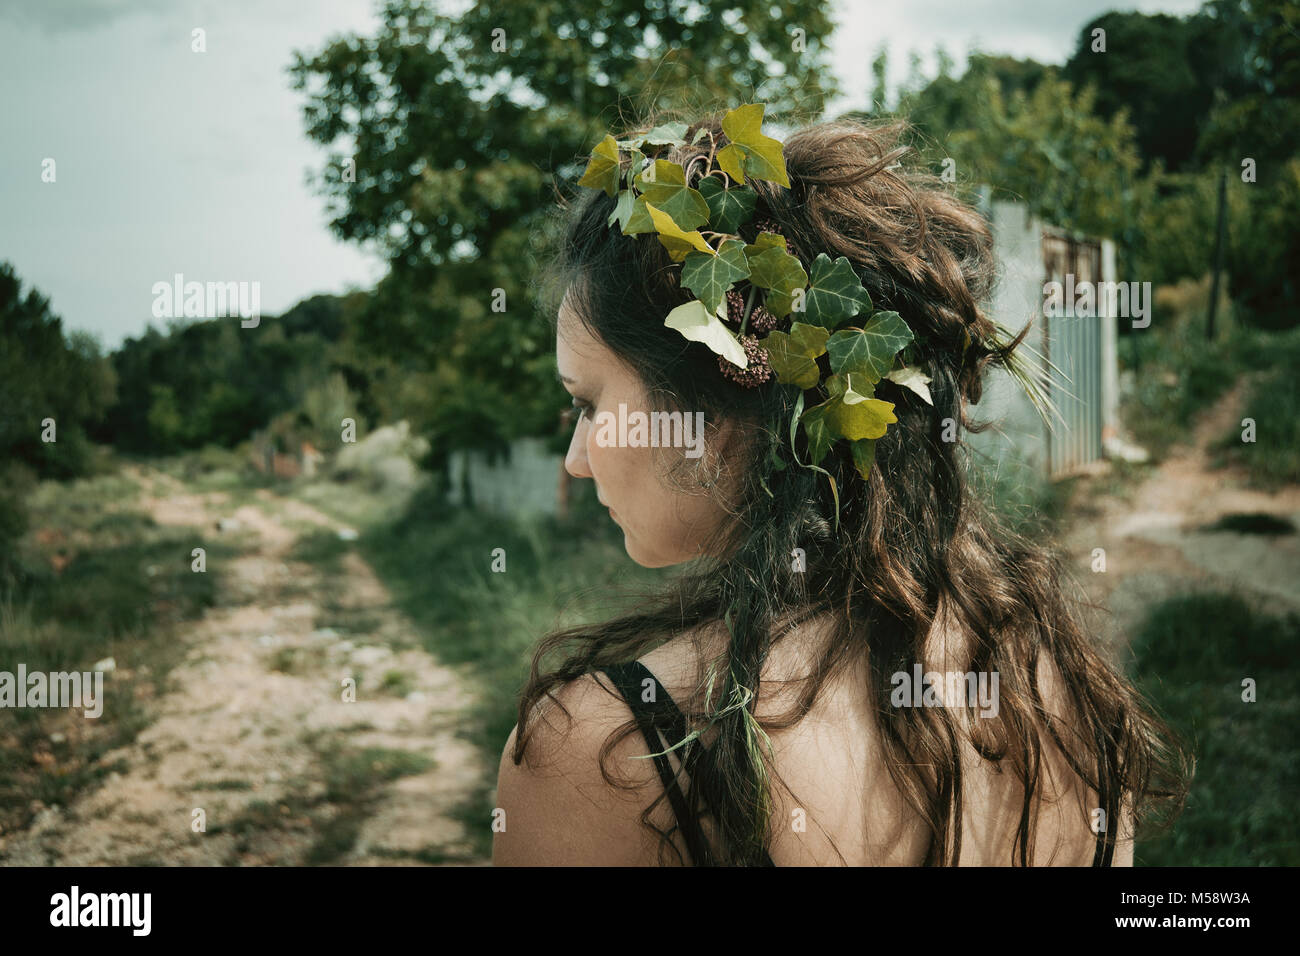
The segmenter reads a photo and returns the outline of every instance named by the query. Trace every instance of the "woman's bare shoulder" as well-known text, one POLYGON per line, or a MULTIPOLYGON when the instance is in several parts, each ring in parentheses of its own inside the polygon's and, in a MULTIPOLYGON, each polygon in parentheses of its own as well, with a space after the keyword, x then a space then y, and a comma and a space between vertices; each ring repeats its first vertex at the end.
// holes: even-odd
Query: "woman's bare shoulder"
POLYGON ((642 813, 654 799, 659 782, 650 761, 628 759, 646 752, 639 735, 630 735, 615 742, 604 763, 616 783, 606 780, 600 757, 608 741, 631 717, 627 705, 602 675, 587 674, 564 685, 555 692, 555 701, 544 698, 528 722, 526 753, 517 765, 514 758, 518 726, 509 735, 499 764, 496 803, 498 827, 494 834, 493 859, 494 865, 653 865, 658 863, 658 840, 642 823, 642 813))

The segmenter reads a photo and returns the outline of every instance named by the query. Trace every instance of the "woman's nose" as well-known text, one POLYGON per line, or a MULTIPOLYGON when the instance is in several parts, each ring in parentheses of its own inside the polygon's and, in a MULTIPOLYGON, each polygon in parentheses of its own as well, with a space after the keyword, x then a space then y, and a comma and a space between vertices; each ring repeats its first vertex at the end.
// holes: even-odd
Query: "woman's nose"
POLYGON ((586 433, 588 426, 585 418, 578 422, 574 429, 564 463, 566 471, 575 478, 588 478, 592 477, 587 458, 586 447, 586 433))

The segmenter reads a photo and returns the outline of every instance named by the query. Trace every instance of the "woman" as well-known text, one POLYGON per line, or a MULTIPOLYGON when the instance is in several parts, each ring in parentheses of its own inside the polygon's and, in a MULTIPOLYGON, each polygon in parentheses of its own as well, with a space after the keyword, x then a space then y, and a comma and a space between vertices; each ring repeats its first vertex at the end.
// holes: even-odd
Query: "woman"
MULTIPOLYGON (((895 415, 866 466, 838 447, 810 469, 806 434, 789 443, 805 394, 776 377, 753 335, 736 337, 749 359, 744 366, 664 325, 664 315, 691 299, 670 246, 652 234, 621 235, 613 190, 585 193, 569 221, 556 269, 558 369, 578 415, 565 466, 574 477, 590 478, 634 561, 648 567, 683 566, 657 604, 618 619, 554 633, 539 647, 499 769, 496 864, 697 865, 1131 865, 1135 824, 1163 804, 1177 807, 1185 782, 1185 758, 1133 689, 1096 650, 1062 592, 1060 570, 1042 546, 1010 534, 967 491, 965 451, 953 423, 969 429, 986 367, 1011 362, 1011 349, 980 309, 993 283, 992 239, 985 221, 921 171, 903 167, 902 128, 839 122, 800 129, 781 148, 790 187, 750 176, 758 204, 738 235, 753 246, 760 231, 779 233, 806 270, 819 254, 847 258, 876 307, 897 311, 911 332, 910 365, 929 376, 923 389, 884 378, 874 389, 895 415), (610 423, 628 410, 704 413, 704 451, 613 441, 610 423), (958 682, 943 691, 929 677, 956 674, 958 682), (544 673, 540 662, 559 651, 563 662, 544 673)), ((698 186, 728 140, 716 117, 689 127, 666 155, 698 186)), ((791 324, 753 309, 742 284, 725 313, 733 331, 791 324)))

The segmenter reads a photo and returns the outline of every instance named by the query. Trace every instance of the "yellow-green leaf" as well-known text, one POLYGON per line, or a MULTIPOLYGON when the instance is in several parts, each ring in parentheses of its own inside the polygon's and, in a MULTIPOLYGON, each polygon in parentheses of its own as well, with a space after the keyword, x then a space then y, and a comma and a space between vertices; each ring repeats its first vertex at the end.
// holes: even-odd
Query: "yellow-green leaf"
POLYGON ((742 185, 745 181, 744 167, 745 153, 741 147, 733 143, 729 144, 717 152, 716 159, 719 167, 736 182, 742 185))
POLYGON ((698 231, 683 231, 670 216, 647 201, 645 207, 652 219, 660 240, 667 249, 672 260, 680 263, 692 249, 713 255, 717 254, 698 231))
POLYGON ((820 379, 820 372, 816 360, 825 350, 828 333, 824 328, 794 322, 789 333, 771 331, 760 343, 767 351, 770 364, 780 383, 793 384, 805 389, 814 387, 820 379))
POLYGON ((619 163, 617 142, 613 136, 607 134, 601 142, 592 150, 591 157, 584 173, 577 183, 582 186, 601 189, 612 198, 617 194, 619 179, 619 163))
POLYGON ((763 249, 756 255, 747 259, 751 275, 750 280, 752 284, 770 291, 765 298, 765 306, 775 317, 780 318, 790 314, 793 302, 792 297, 795 291, 803 288, 807 281, 807 275, 798 259, 786 252, 783 241, 780 246, 773 245, 763 249))
POLYGON ((786 251, 786 246, 784 237, 777 233, 767 232, 760 232, 753 243, 745 245, 745 252, 747 257, 755 257, 770 247, 786 251))
MULTIPOLYGON (((720 154, 733 146, 739 147, 744 176, 772 181, 790 189, 790 184, 782 152, 782 143, 761 133, 765 104, 746 104, 728 112, 722 121, 722 128, 731 143, 720 154)), ((734 167, 738 165, 733 154, 727 161, 734 167)), ((732 176, 740 182, 744 182, 743 176, 732 176)))
POLYGON ((893 413, 894 404, 864 395, 849 388, 840 396, 824 403, 830 407, 826 414, 827 424, 835 435, 853 440, 881 438, 886 432, 888 424, 898 422, 893 413))

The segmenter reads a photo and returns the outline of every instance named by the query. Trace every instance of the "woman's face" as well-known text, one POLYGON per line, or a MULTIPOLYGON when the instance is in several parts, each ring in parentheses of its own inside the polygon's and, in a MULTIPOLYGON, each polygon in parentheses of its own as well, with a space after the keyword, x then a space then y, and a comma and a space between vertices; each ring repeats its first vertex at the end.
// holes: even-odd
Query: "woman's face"
MULTIPOLYGON (((627 415, 651 412, 646 392, 637 375, 588 332, 571 310, 571 298, 567 293, 558 313, 557 364, 561 381, 580 411, 565 461, 566 470, 575 477, 593 479, 600 502, 610 509, 611 517, 624 532, 626 549, 631 559, 646 567, 662 567, 681 563, 703 554, 727 518, 726 511, 702 488, 695 494, 673 487, 663 480, 667 456, 685 457, 690 449, 622 446, 615 440, 620 403, 625 405, 627 415), (615 422, 611 428, 598 427, 607 416, 615 422)), ((702 462, 712 459, 705 447, 702 462)), ((700 473, 713 474, 706 464, 700 473)), ((680 482, 688 489, 689 477, 680 482)))

